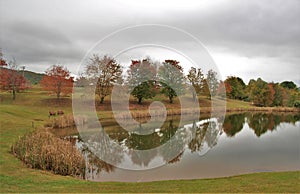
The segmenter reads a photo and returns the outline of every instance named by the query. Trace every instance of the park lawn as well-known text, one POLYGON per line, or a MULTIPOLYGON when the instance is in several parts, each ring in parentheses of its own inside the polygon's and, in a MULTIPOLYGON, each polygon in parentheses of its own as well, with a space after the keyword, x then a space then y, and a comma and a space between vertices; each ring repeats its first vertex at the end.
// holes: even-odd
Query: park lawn
MULTIPOLYGON (((0 107, 0 117, 1 121, 0 130, 0 193, 9 192, 290 192, 300 192, 300 188, 299 184, 300 178, 300 172, 281 172, 259 173, 229 177, 212 179, 186 180, 177 180, 140 183, 132 183, 110 182, 101 183, 81 180, 72 177, 56 175, 49 172, 27 168, 25 165, 10 153, 10 146, 21 136, 36 128, 43 127, 44 123, 48 120, 48 110, 62 108, 67 114, 72 112, 70 104, 54 107, 49 100, 51 98, 45 93, 34 87, 33 89, 23 93, 18 93, 16 101, 12 102, 8 93, 2 94, 3 98, 0 107)), ((111 115, 109 111, 104 113, 100 113, 100 115, 111 115)))

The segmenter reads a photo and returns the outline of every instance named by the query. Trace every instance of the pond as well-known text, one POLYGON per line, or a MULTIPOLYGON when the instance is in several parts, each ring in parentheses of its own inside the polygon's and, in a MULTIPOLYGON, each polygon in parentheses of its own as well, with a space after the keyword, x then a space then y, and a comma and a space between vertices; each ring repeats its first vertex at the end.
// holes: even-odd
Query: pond
POLYGON ((196 121, 186 121, 182 125, 177 117, 168 117, 166 121, 158 131, 154 127, 151 134, 140 134, 136 132, 128 132, 124 130, 114 122, 107 121, 102 122, 103 129, 102 135, 107 137, 101 139, 85 141, 76 140, 76 145, 81 151, 85 158, 88 167, 85 175, 85 179, 96 181, 111 181, 134 182, 185 179, 212 178, 258 172, 285 171, 291 171, 300 170, 300 114, 243 113, 226 115, 224 119, 224 123, 217 127, 218 121, 213 119, 201 118, 196 121), (164 144, 177 135, 180 140, 170 144, 168 148, 140 154, 135 153, 130 150, 152 150, 164 144), (106 141, 110 138, 115 143, 121 146, 118 148, 106 141), (97 157, 98 156, 103 157, 103 154, 110 165, 97 157), (184 132, 182 128, 189 128, 190 133, 184 132), (166 165, 160 166, 162 162, 166 165), (97 140, 99 144, 94 144, 97 140))

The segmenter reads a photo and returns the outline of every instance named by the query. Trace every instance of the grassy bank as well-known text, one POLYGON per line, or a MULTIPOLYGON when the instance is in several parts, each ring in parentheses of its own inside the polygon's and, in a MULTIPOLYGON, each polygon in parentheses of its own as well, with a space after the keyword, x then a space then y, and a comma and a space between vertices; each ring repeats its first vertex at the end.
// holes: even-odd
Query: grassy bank
POLYGON ((120 193, 129 192, 135 193, 166 192, 172 193, 177 192, 201 192, 205 193, 210 192, 225 192, 229 193, 238 192, 261 192, 274 193, 272 192, 281 193, 300 193, 299 180, 299 172, 293 172, 261 173, 214 179, 190 180, 162 181, 158 182, 138 183, 131 183, 109 182, 102 183, 82 181, 69 177, 60 177, 45 173, 40 177, 41 172, 37 172, 35 177, 28 175, 26 179, 4 176, 6 177, 1 176, 1 192, 82 192, 111 192, 115 193, 120 192, 120 193), (3 184, 4 181, 9 184, 3 184))
MULTIPOLYGON (((20 137, 27 133, 43 126, 49 120, 48 115, 48 111, 62 109, 67 114, 72 112, 69 98, 63 100, 67 103, 57 104, 45 92, 41 92, 37 87, 27 92, 18 94, 16 101, 11 101, 9 94, 3 94, 4 98, 0 105, 0 119, 1 117, 0 133, 0 192, 95 192, 296 192, 300 192, 299 184, 300 178, 300 172, 280 172, 260 173, 223 178, 195 180, 170 181, 141 183, 117 183, 113 182, 105 183, 89 182, 67 176, 54 175, 53 173, 46 171, 32 169, 27 167, 18 159, 10 153, 11 147, 20 137)), ((111 117, 111 111, 99 112, 102 118, 111 117)), ((232 108, 237 106, 239 102, 233 101, 229 104, 232 108)), ((251 105, 243 102, 239 107, 251 107, 251 105)))

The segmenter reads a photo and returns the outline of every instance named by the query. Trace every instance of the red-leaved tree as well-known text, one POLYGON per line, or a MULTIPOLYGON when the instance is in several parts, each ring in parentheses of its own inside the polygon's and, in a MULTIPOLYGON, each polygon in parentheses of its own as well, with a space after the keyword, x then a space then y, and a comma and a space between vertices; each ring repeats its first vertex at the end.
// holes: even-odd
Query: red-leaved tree
POLYGON ((50 91, 55 93, 58 99, 60 98, 62 93, 64 94, 68 94, 72 92, 73 82, 73 77, 70 76, 70 73, 68 69, 62 66, 58 65, 53 65, 45 72, 46 74, 43 78, 40 83, 44 90, 50 91))
POLYGON ((3 67, 7 66, 7 64, 5 60, 5 59, 2 58, 3 56, 2 52, 0 50, 0 89, 3 90, 4 84, 4 82, 6 77, 3 71, 4 71, 3 68, 3 67))
POLYGON ((6 62, 4 58, 3 60, 3 54, 1 50, 0 52, 0 68, 4 66, 7 66, 7 63, 6 62))
POLYGON ((0 75, 0 89, 6 91, 11 91, 13 100, 17 99, 16 98, 16 93, 22 90, 28 89, 29 85, 24 77, 19 73, 18 66, 15 60, 13 60, 8 63, 2 58, 2 54, 1 53, 0 66, 1 64, 0 75))

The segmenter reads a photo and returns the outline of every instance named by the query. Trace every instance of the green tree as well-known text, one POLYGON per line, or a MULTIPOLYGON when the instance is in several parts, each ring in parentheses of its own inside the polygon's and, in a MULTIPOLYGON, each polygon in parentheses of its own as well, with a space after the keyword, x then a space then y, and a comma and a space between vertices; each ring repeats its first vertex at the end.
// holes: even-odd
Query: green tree
POLYGON ((291 81, 285 81, 281 83, 280 82, 280 86, 281 86, 288 89, 296 89, 297 87, 295 83, 291 81))
POLYGON ((173 98, 184 93, 184 81, 183 68, 180 66, 178 61, 174 60, 166 60, 162 63, 164 64, 159 68, 158 75, 162 89, 162 93, 169 98, 169 102, 173 104, 173 98))
POLYGON ((298 98, 299 100, 299 92, 295 89, 287 91, 289 92, 288 106, 291 107, 293 107, 294 106, 296 101, 297 101, 298 98))
POLYGON ((259 77, 256 81, 252 80, 251 79, 248 85, 250 92, 249 90, 250 96, 249 97, 250 99, 255 105, 260 106, 267 106, 268 104, 268 99, 267 99, 270 92, 269 88, 268 83, 264 81, 260 78, 259 77))
POLYGON ((139 104, 141 104, 143 99, 147 99, 152 98, 155 96, 154 87, 154 82, 156 74, 156 70, 150 59, 145 59, 141 61, 139 60, 133 60, 131 64, 127 73, 128 73, 127 81, 129 89, 134 97, 137 98, 139 104))

